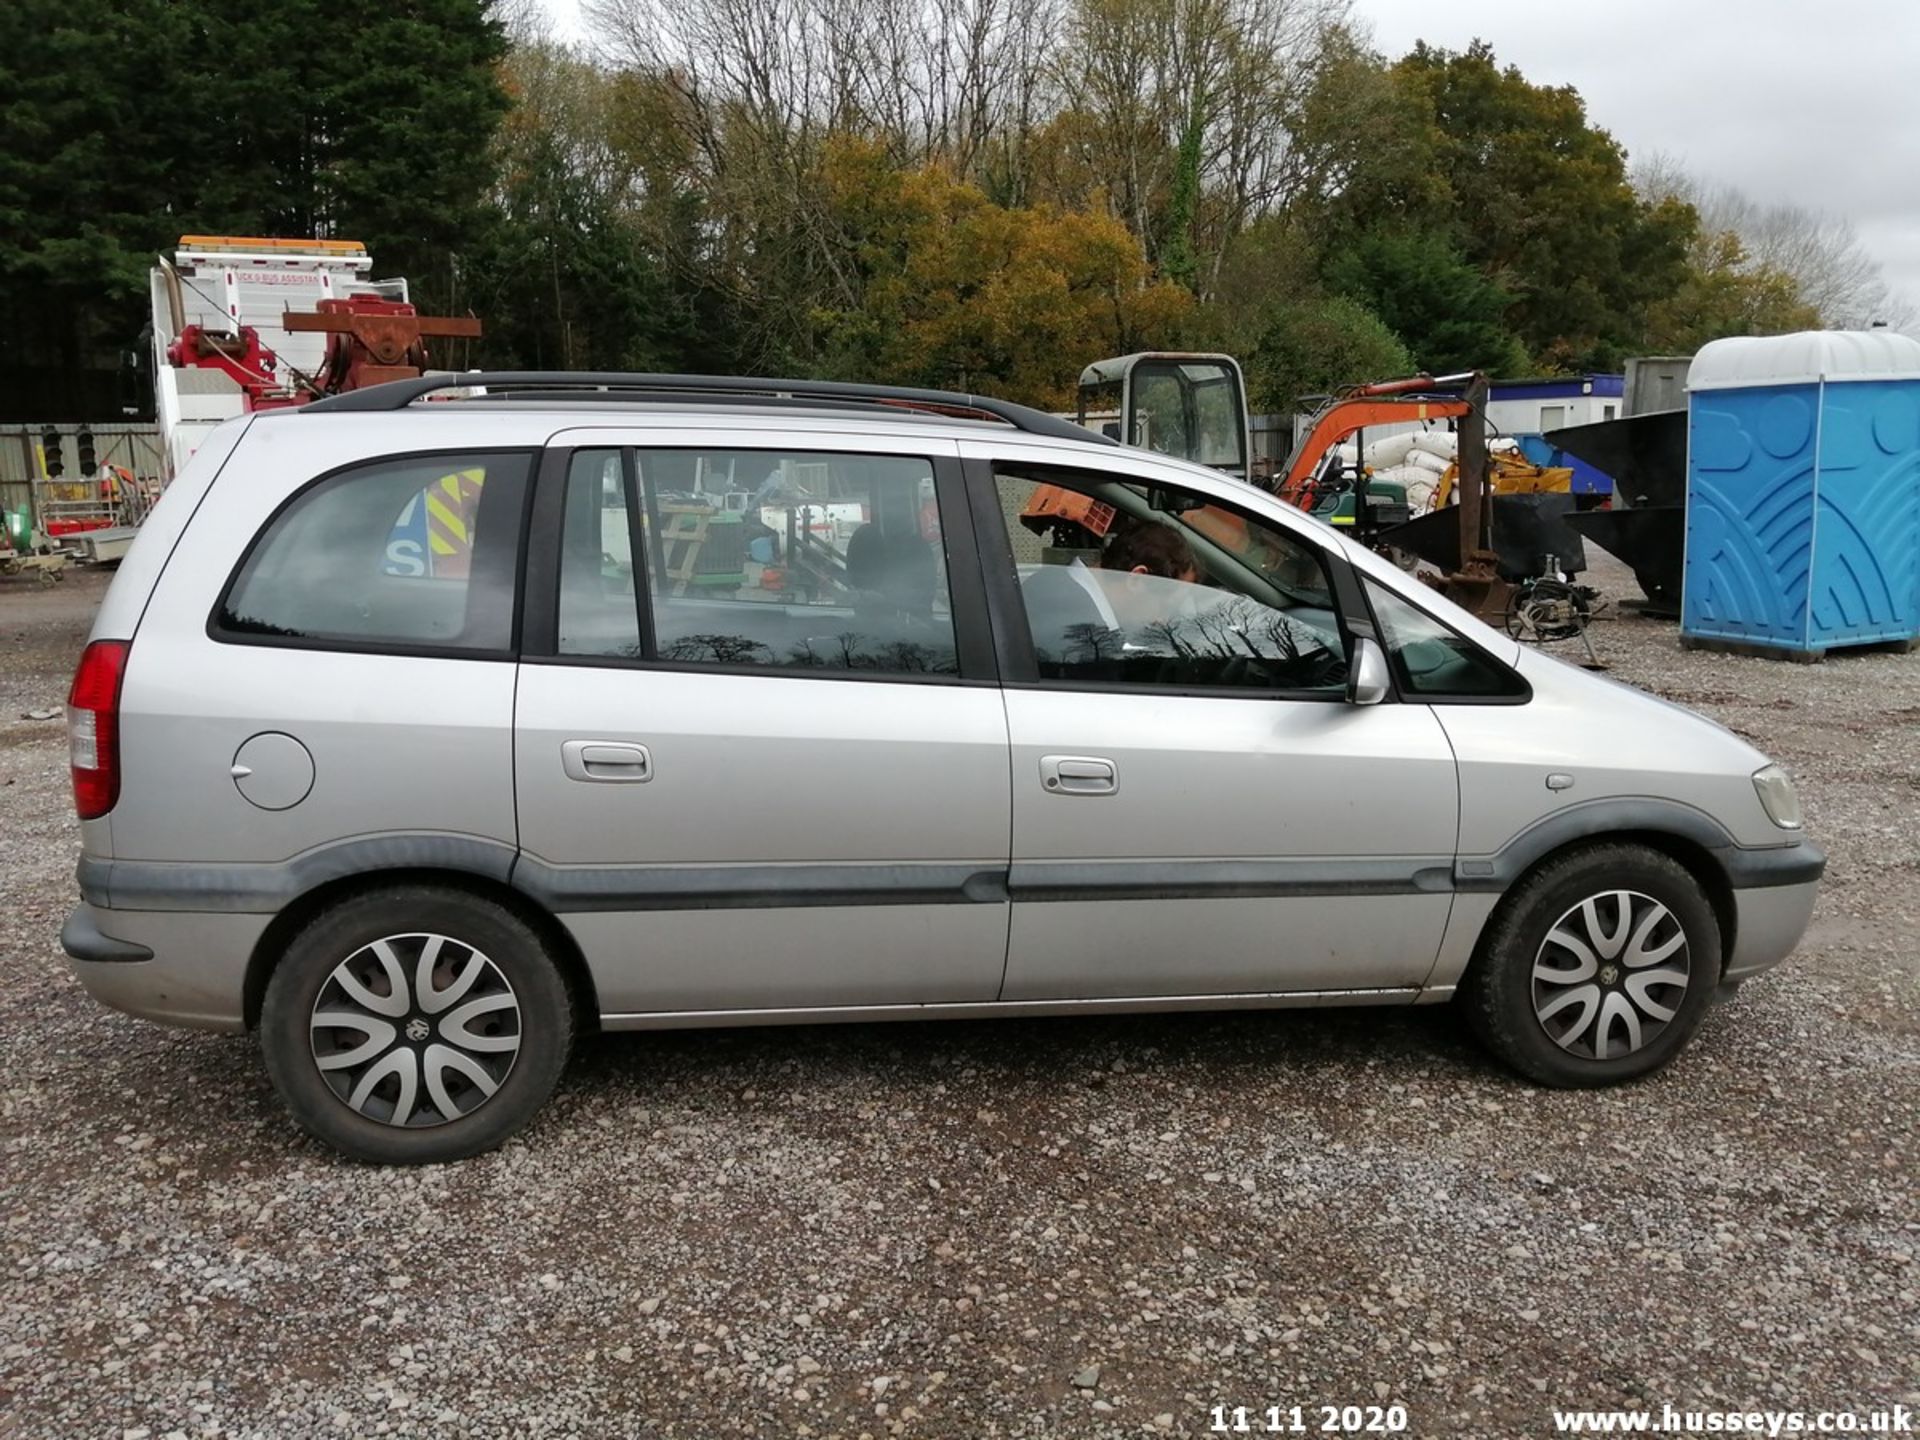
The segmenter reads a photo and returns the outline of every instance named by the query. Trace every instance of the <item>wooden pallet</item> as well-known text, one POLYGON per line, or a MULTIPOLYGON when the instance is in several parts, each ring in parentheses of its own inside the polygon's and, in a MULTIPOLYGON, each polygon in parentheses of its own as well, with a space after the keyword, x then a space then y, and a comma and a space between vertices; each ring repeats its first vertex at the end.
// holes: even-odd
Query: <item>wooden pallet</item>
POLYGON ((689 585, 694 583, 700 554, 706 543, 712 511, 706 507, 667 504, 660 507, 662 522, 661 545, 667 587, 672 596, 684 595, 689 585))

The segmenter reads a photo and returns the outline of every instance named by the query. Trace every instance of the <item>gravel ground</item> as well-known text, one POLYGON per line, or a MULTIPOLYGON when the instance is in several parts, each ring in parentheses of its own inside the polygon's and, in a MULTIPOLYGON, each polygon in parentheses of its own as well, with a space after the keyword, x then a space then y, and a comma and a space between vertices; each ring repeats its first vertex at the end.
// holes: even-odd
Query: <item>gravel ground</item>
POLYGON ((1789 765, 1832 862, 1813 930, 1795 963, 1742 989, 1669 1072, 1621 1091, 1559 1095, 1527 1088, 1483 1060, 1445 1009, 695 1032, 590 1039, 540 1122, 504 1151, 454 1167, 388 1172, 343 1163, 299 1136, 276 1104, 251 1041, 162 1030, 100 1009, 70 980, 57 948, 76 845, 59 724, 17 718, 59 701, 102 580, 83 575, 53 590, 0 580, 0 1175, 8 1264, 0 1292, 0 1433, 36 1436, 250 1435, 1103 1436, 1207 1432, 1210 1406, 1400 1401, 1419 1435, 1547 1435, 1552 1406, 1842 1409, 1920 1402, 1920 657, 1864 656, 1811 667, 1679 651, 1673 627, 1626 615, 1595 627, 1613 673, 1716 716, 1789 765))

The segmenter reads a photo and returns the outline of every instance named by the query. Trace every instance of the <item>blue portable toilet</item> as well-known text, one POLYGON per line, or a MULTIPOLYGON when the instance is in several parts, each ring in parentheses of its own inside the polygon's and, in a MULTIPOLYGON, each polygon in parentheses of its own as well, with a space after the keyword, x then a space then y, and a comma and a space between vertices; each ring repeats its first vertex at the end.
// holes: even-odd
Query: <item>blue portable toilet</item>
POLYGON ((1701 348, 1690 370, 1686 528, 1681 633, 1684 640, 1757 646, 1817 655, 1831 648, 1920 639, 1920 341, 1884 330, 1723 339, 1701 348))

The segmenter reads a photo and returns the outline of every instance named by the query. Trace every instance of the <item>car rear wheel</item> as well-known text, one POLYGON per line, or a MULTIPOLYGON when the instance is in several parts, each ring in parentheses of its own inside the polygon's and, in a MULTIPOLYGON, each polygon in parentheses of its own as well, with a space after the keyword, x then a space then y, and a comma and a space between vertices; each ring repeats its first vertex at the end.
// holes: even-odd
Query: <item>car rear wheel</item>
POLYGON ((1521 881, 1497 910, 1461 990, 1460 1001, 1470 1024, 1494 1053, 1530 1079, 1558 1087, 1596 1087, 1636 1078, 1664 1066, 1688 1041, 1711 1004, 1721 971, 1721 938, 1712 907, 1695 879, 1671 857, 1638 845, 1593 846, 1554 859, 1521 881))
POLYGON ((459 1159, 493 1148, 521 1129, 550 1094, 565 1063, 572 1032, 571 1003, 564 980, 538 934, 514 913, 490 900, 439 887, 405 886, 362 893, 324 911, 295 936, 269 980, 262 1009, 261 1040, 269 1074, 290 1111, 305 1130, 353 1158, 378 1163, 424 1163, 459 1159))

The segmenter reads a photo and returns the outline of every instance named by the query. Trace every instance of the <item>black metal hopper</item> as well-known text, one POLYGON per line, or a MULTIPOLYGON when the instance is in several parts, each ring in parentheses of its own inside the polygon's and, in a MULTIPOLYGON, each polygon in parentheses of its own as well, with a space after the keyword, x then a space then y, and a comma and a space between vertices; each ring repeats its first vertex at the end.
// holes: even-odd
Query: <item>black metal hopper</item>
POLYGON ((1688 413, 1684 410, 1663 411, 1552 431, 1542 437, 1548 443, 1604 472, 1614 480, 1614 508, 1685 504, 1688 413))
POLYGON ((1567 523, 1596 545, 1630 566, 1647 599, 1646 610, 1672 618, 1679 614, 1684 563, 1685 508, 1682 504, 1592 511, 1570 516, 1567 523))
POLYGON ((1626 564, 1633 570, 1652 610, 1678 615, 1684 562, 1687 432, 1687 411, 1670 410, 1548 432, 1546 441, 1609 474, 1615 482, 1613 508, 1570 515, 1566 524, 1626 564))
MULTIPOLYGON (((1562 571, 1573 575, 1587 568, 1581 535, 1568 528, 1574 517, 1575 498, 1567 494, 1492 495, 1491 528, 1497 567, 1503 579, 1514 581, 1541 574, 1543 558, 1551 553, 1562 571)), ((1379 533, 1379 541, 1413 554, 1450 574, 1461 569, 1459 511, 1451 505, 1379 533)))

